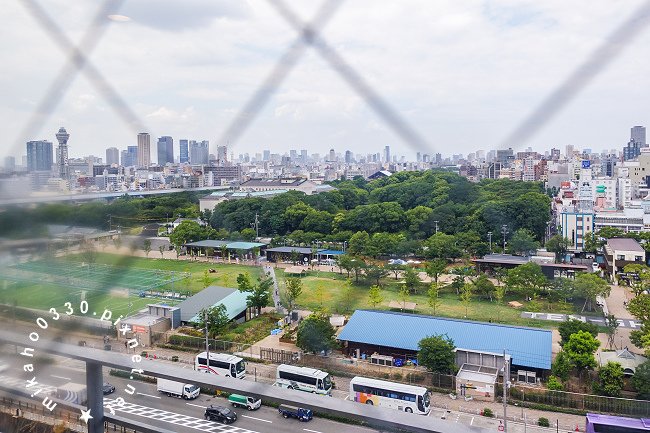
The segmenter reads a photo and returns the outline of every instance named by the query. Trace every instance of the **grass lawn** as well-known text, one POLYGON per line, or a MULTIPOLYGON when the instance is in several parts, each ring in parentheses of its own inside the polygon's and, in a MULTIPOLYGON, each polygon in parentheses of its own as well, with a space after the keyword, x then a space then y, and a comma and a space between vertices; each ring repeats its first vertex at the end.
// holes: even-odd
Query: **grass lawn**
MULTIPOLYGON (((303 285, 303 291, 297 302, 298 308, 315 309, 322 307, 333 313, 350 314, 357 309, 373 309, 372 305, 368 301, 369 284, 351 285, 346 284, 346 274, 310 271, 307 276, 302 277, 303 285)), ((471 320, 488 321, 524 326, 551 327, 553 323, 545 321, 528 319, 520 317, 522 311, 530 311, 536 305, 524 301, 518 296, 508 295, 502 304, 475 296, 467 308, 467 318, 471 320), (525 305, 520 310, 505 305, 512 300, 516 300, 525 305)), ((465 306, 460 300, 453 289, 440 289, 441 304, 436 309, 436 316, 462 318, 466 316, 465 306)), ((399 301, 400 284, 391 276, 382 280, 383 287, 382 292, 384 302, 375 309, 389 310, 388 303, 392 300, 399 301)), ((415 313, 433 315, 433 309, 428 306, 426 291, 427 287, 423 284, 417 294, 411 295, 407 302, 415 302, 417 305, 415 313)), ((572 306, 554 304, 550 306, 542 300, 536 307, 540 311, 562 313, 574 313, 572 306)), ((283 270, 277 269, 276 274, 281 286, 285 277, 283 270)))
MULTIPOLYGON (((88 315, 95 311, 99 317, 105 308, 112 311, 114 317, 145 308, 147 304, 162 302, 172 305, 178 302, 169 299, 141 298, 135 292, 128 296, 124 290, 112 290, 107 286, 106 291, 98 290, 85 290, 79 287, 64 287, 50 284, 21 282, 6 285, 6 289, 0 289, 0 301, 9 304, 16 302, 17 306, 48 310, 54 306, 59 312, 64 311, 63 306, 64 302, 71 302, 76 313, 82 298, 82 292, 85 291, 85 298, 90 308, 88 315)), ((171 284, 163 284, 159 291, 177 291, 195 293, 210 285, 220 285, 228 287, 237 287, 236 279, 238 274, 248 272, 255 279, 262 273, 260 267, 221 264, 154 258, 142 258, 103 253, 98 253, 96 263, 116 266, 116 272, 122 267, 141 269, 155 269, 190 273, 189 279, 171 284), (217 273, 208 273, 206 278, 204 272, 210 268, 215 269, 217 273)), ((81 261, 81 257, 77 255, 69 255, 64 260, 81 261)))

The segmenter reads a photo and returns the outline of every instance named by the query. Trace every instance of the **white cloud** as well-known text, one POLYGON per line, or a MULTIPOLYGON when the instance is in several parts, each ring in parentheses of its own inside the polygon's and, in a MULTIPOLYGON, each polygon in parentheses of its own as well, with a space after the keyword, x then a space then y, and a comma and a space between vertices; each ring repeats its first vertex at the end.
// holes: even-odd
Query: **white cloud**
MULTIPOLYGON (((635 9, 640 2, 576 1, 488 0, 481 2, 406 0, 383 2, 360 0, 343 3, 323 31, 324 38, 391 106, 440 151, 466 152, 494 147, 635 9)), ((127 2, 115 13, 131 18, 129 22, 112 22, 90 59, 154 135, 203 138, 215 142, 273 68, 278 58, 297 35, 264 0, 205 0, 171 1, 140 0, 127 2)), ((234 147, 235 152, 254 152, 273 145, 276 151, 299 147, 319 151, 333 147, 338 151, 373 152, 387 143, 413 154, 358 95, 331 68, 311 47, 304 55, 234 147)), ((631 125, 648 123, 646 102, 650 96, 650 62, 644 54, 650 42, 650 32, 644 32, 595 80, 531 141, 514 145, 542 148, 572 144, 598 149, 624 146, 631 125)), ((11 138, 17 138, 31 111, 67 58, 19 4, 11 1, 3 10, 5 18, 0 37, 2 100, 0 110, 11 138)), ((136 137, 83 74, 79 75, 35 138, 52 137, 60 125, 71 131, 71 152, 102 153, 105 147, 132 144, 136 137), (74 141, 84 142, 83 151, 74 141)), ((72 5, 64 0, 51 0, 42 4, 75 43, 80 40, 96 11, 97 4, 72 5)), ((311 19, 321 0, 290 2, 303 20, 311 19)), ((21 145, 4 151, 18 156, 25 151, 21 145)))

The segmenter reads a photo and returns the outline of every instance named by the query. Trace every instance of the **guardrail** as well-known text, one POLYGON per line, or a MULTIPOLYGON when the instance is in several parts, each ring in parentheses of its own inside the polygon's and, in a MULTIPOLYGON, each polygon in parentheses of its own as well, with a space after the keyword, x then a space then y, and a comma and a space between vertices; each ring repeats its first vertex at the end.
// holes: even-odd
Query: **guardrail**
POLYGON ((99 433, 103 431, 104 421, 121 422, 116 416, 104 416, 101 388, 102 380, 102 366, 130 371, 134 368, 142 369, 144 375, 196 384, 202 386, 218 388, 226 392, 252 395, 272 403, 305 406, 311 408, 316 413, 361 422, 369 426, 392 431, 406 431, 416 433, 464 433, 469 432, 484 433, 485 429, 466 425, 452 424, 447 421, 425 416, 398 414, 393 410, 292 390, 275 387, 266 384, 201 373, 167 364, 143 362, 136 364, 132 361, 131 356, 84 347, 58 343, 40 338, 35 342, 29 340, 27 335, 6 331, 0 331, 0 342, 16 345, 19 353, 24 347, 34 348, 35 353, 47 353, 86 362, 86 373, 88 393, 88 406, 96 418, 89 423, 89 433, 99 433))

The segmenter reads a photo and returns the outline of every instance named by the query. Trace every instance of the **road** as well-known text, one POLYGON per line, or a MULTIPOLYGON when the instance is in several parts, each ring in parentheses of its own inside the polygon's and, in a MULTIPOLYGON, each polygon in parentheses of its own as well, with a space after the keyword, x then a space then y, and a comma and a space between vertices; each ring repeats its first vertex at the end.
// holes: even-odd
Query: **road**
MULTIPOLYGON (((121 396, 127 403, 120 407, 114 406, 116 414, 154 426, 182 433, 195 433, 199 431, 229 433, 280 433, 284 432, 331 433, 369 433, 378 431, 369 428, 340 423, 318 417, 307 423, 301 423, 296 420, 282 418, 274 408, 263 406, 255 411, 236 409, 238 419, 232 426, 208 421, 203 418, 205 407, 211 404, 229 406, 227 399, 203 394, 193 401, 187 401, 159 394, 155 384, 125 379, 111 376, 104 370, 104 380, 116 386, 116 392, 105 397, 105 407, 121 396), (134 395, 129 395, 125 391, 130 383, 136 390, 134 395)), ((55 388, 70 382, 85 383, 85 364, 74 360, 56 358, 59 362, 49 366, 37 376, 40 385, 45 387, 44 393, 53 392, 55 388)), ((485 428, 489 431, 498 431, 499 421, 481 416, 437 408, 433 408, 428 416, 446 419, 450 422, 485 428)), ((0 363, 6 364, 12 360, 15 367, 0 373, 0 386, 10 388, 24 385, 26 377, 14 378, 8 377, 19 371, 15 356, 4 361, 0 358, 0 363)), ((508 426, 509 433, 545 433, 556 432, 555 428, 545 428, 529 425, 525 429, 522 423, 515 423, 511 421, 508 426)), ((338 398, 345 398, 348 396, 341 390, 335 390, 338 398)), ((419 416, 407 414, 396 412, 396 416, 419 416)), ((254 380, 253 376, 249 374, 247 380, 254 380)))

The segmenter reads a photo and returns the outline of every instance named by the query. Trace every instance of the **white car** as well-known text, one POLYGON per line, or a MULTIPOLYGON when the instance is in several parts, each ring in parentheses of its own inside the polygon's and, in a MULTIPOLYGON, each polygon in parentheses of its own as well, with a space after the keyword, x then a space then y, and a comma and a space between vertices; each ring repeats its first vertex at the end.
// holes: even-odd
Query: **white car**
POLYGON ((593 262, 592 264, 592 268, 593 272, 598 272, 600 271, 600 267, 598 263, 597 262, 593 262))

